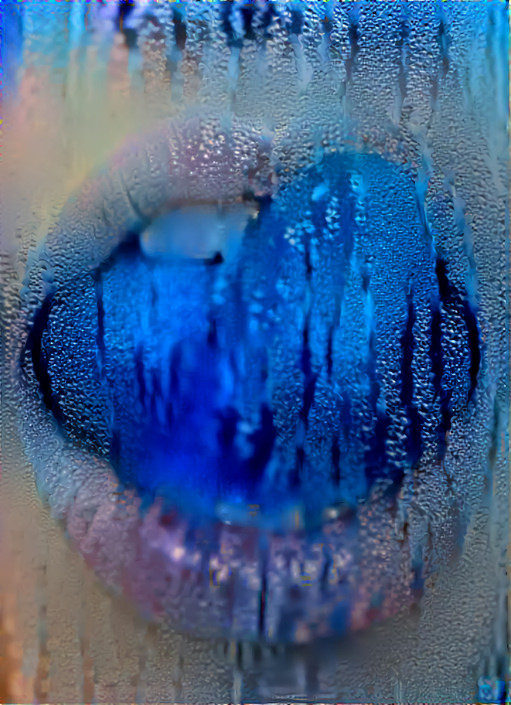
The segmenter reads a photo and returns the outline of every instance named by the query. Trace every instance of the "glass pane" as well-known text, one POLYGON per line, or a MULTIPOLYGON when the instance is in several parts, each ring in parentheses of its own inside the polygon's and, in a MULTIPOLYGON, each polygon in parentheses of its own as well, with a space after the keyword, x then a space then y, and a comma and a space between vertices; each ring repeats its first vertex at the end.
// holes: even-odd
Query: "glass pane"
POLYGON ((14 702, 504 702, 507 678, 508 414, 508 9, 503 2, 366 2, 212 2, 4 3, 4 137, 2 191, 3 357, 0 594, 0 700, 14 702))

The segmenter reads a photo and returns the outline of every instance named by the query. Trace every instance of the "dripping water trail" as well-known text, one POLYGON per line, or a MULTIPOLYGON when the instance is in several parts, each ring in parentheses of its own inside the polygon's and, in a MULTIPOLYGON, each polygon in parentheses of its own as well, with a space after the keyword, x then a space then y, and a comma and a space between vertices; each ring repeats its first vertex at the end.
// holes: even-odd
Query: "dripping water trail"
POLYGON ((374 428, 365 444, 364 463, 364 469, 367 483, 370 488, 387 468, 386 441, 389 423, 385 402, 377 372, 377 357, 376 334, 372 298, 369 287, 370 281, 369 276, 366 272, 363 276, 363 288, 366 299, 366 317, 368 332, 367 361, 366 372, 369 384, 369 401, 372 415, 375 420, 374 428))
POLYGON ((468 395, 468 403, 472 400, 477 388, 481 362, 480 332, 476 313, 466 296, 463 302, 463 315, 468 334, 469 355, 470 359, 469 366, 470 385, 468 395))
POLYGON ((360 50, 359 42, 361 36, 359 26, 359 18, 356 10, 352 10, 349 21, 348 32, 348 36, 350 47, 350 54, 346 61, 346 70, 347 82, 351 82, 356 62, 357 56, 360 50))
POLYGON ((434 298, 432 306, 430 355, 435 396, 438 398, 440 407, 440 421, 437 428, 439 458, 443 461, 447 448, 447 436, 451 426, 451 407, 450 403, 451 391, 446 389, 443 383, 443 369, 444 365, 442 340, 443 336, 443 310, 451 297, 451 285, 447 276, 445 262, 437 256, 435 267, 437 282, 438 294, 434 298))
POLYGON ((417 464, 422 452, 422 441, 421 437, 422 427, 421 418, 414 399, 415 390, 414 386, 413 363, 415 348, 414 327, 416 316, 413 298, 413 292, 411 288, 407 296, 407 318, 404 331, 401 340, 402 353, 401 372, 401 402, 406 413, 407 423, 407 451, 408 461, 413 468, 417 464))
POLYGON ((402 107, 406 98, 408 93, 407 89, 408 71, 407 58, 409 46, 409 38, 411 33, 409 20, 405 13, 406 9, 404 5, 402 7, 402 17, 399 26, 399 37, 397 43, 400 58, 399 60, 398 75, 399 97, 399 115, 401 115, 402 107))
POLYGON ((295 488, 299 485, 303 478, 305 462, 305 439, 307 431, 309 415, 314 399, 317 376, 312 369, 310 342, 310 322, 312 307, 312 283, 313 269, 310 256, 310 247, 308 242, 305 249, 306 288, 305 317, 303 332, 300 365, 304 381, 304 388, 301 408, 299 413, 299 417, 296 438, 296 461, 290 484, 295 488))
POLYGON ((100 377, 103 376, 105 360, 105 354, 104 325, 105 313, 103 297, 103 282, 102 271, 98 268, 94 273, 94 286, 97 310, 97 325, 96 342, 97 356, 96 356, 100 377))

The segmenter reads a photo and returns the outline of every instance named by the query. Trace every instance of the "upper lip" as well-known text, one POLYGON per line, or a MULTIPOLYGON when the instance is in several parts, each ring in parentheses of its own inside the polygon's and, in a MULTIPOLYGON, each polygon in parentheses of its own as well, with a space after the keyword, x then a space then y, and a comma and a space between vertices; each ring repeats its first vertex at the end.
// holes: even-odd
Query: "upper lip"
POLYGON ((125 146, 106 167, 90 177, 66 206, 55 228, 48 233, 40 258, 50 264, 66 253, 66 269, 51 266, 52 272, 51 286, 55 287, 83 272, 84 264, 90 270, 96 268, 129 233, 139 232, 155 218, 170 209, 184 204, 207 203, 220 205, 241 200, 247 195, 258 198, 271 195, 275 191, 276 179, 271 158, 270 142, 260 136, 258 130, 236 121, 226 130, 217 119, 202 119, 197 117, 182 121, 166 120, 157 128, 138 138, 127 142, 125 146))

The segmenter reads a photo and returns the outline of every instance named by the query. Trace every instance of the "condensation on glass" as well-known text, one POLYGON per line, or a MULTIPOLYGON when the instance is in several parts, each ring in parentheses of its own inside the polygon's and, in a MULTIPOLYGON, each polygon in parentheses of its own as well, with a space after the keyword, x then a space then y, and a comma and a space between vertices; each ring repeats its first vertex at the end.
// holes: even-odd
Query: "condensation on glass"
POLYGON ((508 335, 507 303, 508 17, 505 3, 288 2, 176 3, 6 4, 6 176, 3 221, 5 297, 2 512, 2 590, 18 697, 43 701, 269 702, 281 699, 417 702, 499 701, 507 674, 506 623, 508 335))

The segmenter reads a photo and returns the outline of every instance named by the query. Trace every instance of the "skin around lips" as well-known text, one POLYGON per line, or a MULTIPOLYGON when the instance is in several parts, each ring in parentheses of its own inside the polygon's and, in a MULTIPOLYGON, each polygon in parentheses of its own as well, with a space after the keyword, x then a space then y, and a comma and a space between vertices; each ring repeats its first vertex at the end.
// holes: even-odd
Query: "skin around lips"
MULTIPOLYGON (((458 92, 446 89, 456 83, 456 75, 466 77, 471 85, 481 73, 480 63, 468 77, 465 71, 456 74, 455 67, 459 59, 458 48, 466 45, 461 26, 472 26, 472 21, 451 26, 454 44, 449 44, 448 33, 443 44, 436 41, 437 17, 430 17, 430 23, 419 21, 425 37, 418 33, 416 24, 405 17, 401 35, 397 21, 382 22, 380 16, 371 24, 370 13, 380 13, 381 6, 366 4, 361 10, 360 26, 364 33, 357 36, 357 29, 344 13, 349 4, 335 6, 335 18, 320 25, 320 32, 315 34, 317 25, 309 18, 303 26, 290 25, 294 33, 288 36, 284 25, 270 28, 276 37, 268 42, 266 57, 269 69, 257 72, 250 60, 253 43, 247 37, 241 51, 234 45, 230 49, 225 39, 214 45, 213 50, 205 59, 201 53, 201 31, 188 16, 187 33, 187 49, 172 82, 172 91, 178 87, 179 71, 183 70, 185 95, 188 101, 199 81, 193 77, 194 65, 200 66, 196 72, 208 71, 207 80, 222 97, 227 91, 227 64, 230 71, 236 64, 236 51, 241 56, 239 82, 236 91, 236 109, 243 111, 245 97, 258 88, 258 76, 262 75, 271 92, 271 100, 254 101, 245 115, 268 110, 277 118, 277 137, 283 133, 282 123, 288 126, 293 154, 306 145, 303 153, 311 157, 306 121, 295 117, 301 108, 314 124, 335 124, 336 129, 346 116, 342 95, 347 93, 349 104, 346 114, 355 119, 356 130, 371 137, 381 152, 381 129, 389 133, 387 147, 395 141, 395 124, 403 131, 404 141, 411 144, 411 161, 416 157, 416 142, 431 148, 435 175, 428 194, 439 207, 432 221, 435 225, 449 221, 452 198, 449 191, 444 201, 437 195, 443 192, 444 167, 454 165, 456 195, 464 199, 477 247, 479 268, 484 269, 478 285, 482 309, 478 313, 487 347, 488 379, 498 380, 496 360, 502 358, 492 311, 493 290, 487 282, 497 282, 504 256, 497 233, 501 232, 492 205, 498 196, 498 167, 493 164, 499 149, 483 147, 477 133, 465 135, 465 141, 458 140, 463 101, 458 92), (319 59, 332 51, 336 57, 329 73, 316 65, 316 47, 309 53, 312 33, 321 43, 317 52, 319 59), (443 58, 434 58, 442 46, 453 47, 446 83, 437 69, 443 58), (495 171, 484 168, 480 174, 475 168, 482 153, 494 155, 489 157, 495 171), (372 55, 365 43, 368 39, 382 48, 381 53, 372 55), (482 182, 493 185, 481 196, 477 182, 482 173, 482 182), (394 39, 403 42, 403 51, 394 51, 394 39), (308 61, 315 67, 307 85, 308 61), (299 70, 300 96, 294 91, 299 70), (407 131, 408 123, 418 129, 411 136, 407 131), (405 92, 402 102, 397 89, 398 82, 405 92), (343 88, 344 63, 349 76, 343 88), (455 151, 452 144, 462 144, 467 146, 455 151), (492 247, 486 246, 485 233, 491 239, 492 247), (455 106, 455 112, 449 112, 449 99, 455 106), (436 82, 437 98, 432 98, 436 82), (407 26, 413 33, 407 38, 407 26), (302 38, 305 51, 300 53, 302 38), (462 150, 466 149, 467 165, 462 150), (331 85, 324 77, 332 77, 331 85), (228 61, 231 50, 234 60, 228 61), (401 122, 401 101, 404 105, 401 122), (303 30, 306 37, 296 33, 303 30), (488 265, 489 275, 483 273, 488 265), (286 83, 288 74, 293 79, 286 83)), ((160 698, 176 701, 207 701, 214 691, 217 701, 237 701, 236 689, 240 670, 249 673, 244 651, 232 669, 216 652, 210 641, 201 647, 194 641, 171 630, 157 629, 149 632, 120 597, 107 596, 98 588, 73 551, 66 549, 53 525, 48 519, 40 520, 40 507, 36 497, 29 493, 29 479, 23 486, 19 502, 3 507, 2 515, 16 530, 12 543, 17 548, 23 540, 23 551, 15 559, 26 568, 17 580, 12 578, 16 593, 24 594, 24 600, 18 603, 20 624, 29 656, 40 647, 42 656, 35 680, 39 685, 41 702, 55 700, 84 701, 137 701, 146 691, 149 700, 160 698), (50 638, 45 641, 44 629, 36 633, 34 625, 46 625, 50 638), (49 660, 52 668, 51 679, 45 677, 44 665, 49 660), (213 684, 204 674, 212 672, 219 677, 213 684), (44 696, 44 687, 50 688, 50 695, 44 696), (82 680, 87 695, 80 691, 82 680), (83 680, 80 660, 83 654, 83 680), (94 678, 90 673, 89 666, 94 668, 94 678)), ((487 626, 493 585, 492 578, 494 567, 487 545, 484 522, 473 521, 465 537, 466 561, 459 570, 441 574, 435 586, 435 595, 427 594, 421 605, 423 616, 386 624, 370 631, 367 643, 350 637, 347 649, 340 653, 334 644, 331 657, 312 658, 317 648, 309 649, 307 660, 291 650, 289 663, 270 653, 260 674, 245 678, 246 701, 271 700, 284 682, 287 695, 301 689, 314 696, 332 683, 332 699, 355 700, 353 688, 359 684, 384 684, 382 700, 405 699, 411 702, 421 702, 428 687, 432 695, 429 699, 458 701, 473 685, 473 673, 467 676, 468 666, 477 662, 476 649, 487 626), (363 644, 363 657, 356 661, 354 644, 363 644), (268 665, 273 662, 277 663, 274 675, 268 665), (258 696, 252 695, 256 680, 258 696), (459 606, 472 605, 467 610, 459 606)), ((66 105, 60 107, 64 93, 61 89, 55 101, 57 111, 51 112, 53 94, 51 85, 38 72, 33 79, 33 88, 29 91, 30 75, 26 76, 23 107, 29 103, 27 111, 21 110, 16 114, 16 124, 26 122, 26 132, 18 138, 17 145, 32 167, 26 171, 33 176, 22 183, 42 182, 58 194, 56 200, 48 199, 46 210, 40 207, 40 191, 26 187, 27 199, 19 209, 27 223, 24 238, 43 237, 50 228, 69 187, 66 178, 55 179, 54 171, 61 160, 72 173, 71 183, 80 182, 82 165, 101 160, 117 144, 119 127, 140 109, 146 110, 158 91, 162 102, 158 104, 159 116, 172 110, 164 101, 171 91, 168 85, 162 91, 161 84, 166 77, 158 72, 165 63, 164 46, 151 38, 149 50, 144 60, 147 93, 139 93, 129 104, 125 99, 125 80, 127 76, 128 53, 124 45, 118 41, 113 47, 110 62, 103 58, 94 58, 95 46, 87 53, 86 64, 89 77, 108 67, 110 83, 98 101, 86 107, 95 86, 79 84, 73 93, 73 57, 71 57, 66 105), (36 154, 43 145, 53 144, 49 157, 33 164, 31 150, 36 154), (62 135, 68 136, 63 160, 62 135), (30 220, 33 207, 37 216, 30 220), (83 103, 76 99, 81 92, 83 103), (81 109, 85 117, 77 116, 81 109), (54 125, 56 137, 52 143, 54 125)), ((169 540, 169 530, 160 535, 156 520, 147 533, 145 561, 137 559, 137 550, 142 554, 138 538, 140 527, 137 523, 136 499, 118 495, 118 485, 101 462, 73 447, 62 448, 62 438, 55 442, 55 426, 47 423, 25 396, 16 396, 16 407, 23 404, 29 418, 25 424, 33 426, 33 436, 25 429, 28 448, 36 466, 56 516, 69 518, 69 525, 84 555, 99 564, 98 571, 106 581, 131 588, 133 600, 143 599, 144 580, 149 576, 166 574, 160 555, 182 556, 184 549, 176 537, 169 540), (144 569, 136 573, 119 571, 119 546, 130 544, 133 560, 144 569), (99 512, 97 499, 109 496, 110 506, 105 501, 99 512), (150 540, 156 545, 160 540, 158 551, 147 550, 150 540), (75 512, 67 509, 76 499, 75 512)), ((408 526, 398 519, 393 523, 382 508, 381 516, 389 519, 385 525, 377 521, 378 511, 374 508, 360 515, 360 523, 368 548, 363 561, 361 574, 352 579, 362 607, 355 612, 360 626, 367 615, 379 605, 377 597, 368 595, 358 588, 371 580, 376 584, 383 565, 388 567, 390 539, 380 553, 373 551, 374 545, 381 546, 378 535, 392 537, 396 531, 417 538, 415 545, 419 549, 424 537, 432 536, 431 543, 437 558, 448 554, 459 533, 455 525, 452 531, 448 520, 454 509, 449 498, 454 495, 459 503, 467 494, 468 475, 472 478, 470 484, 472 499, 482 494, 479 479, 486 465, 494 402, 490 392, 482 398, 477 421, 467 423, 466 432, 460 424, 450 431, 450 449, 442 473, 422 474, 414 487, 412 521, 408 526), (431 518, 434 525, 428 527, 415 518, 420 513, 431 518), (465 445, 468 435, 472 444, 465 445)), ((318 602, 309 578, 321 574, 319 568, 325 565, 315 558, 318 550, 311 550, 302 576, 299 558, 304 554, 298 539, 283 545, 271 577, 288 562, 294 572, 296 582, 304 586, 302 594, 310 594, 310 602, 302 610, 314 610, 318 602)), ((462 234, 447 229, 440 237, 447 246, 449 281, 455 284, 460 293, 464 290, 465 261, 461 254, 462 234)), ((349 560, 350 539, 345 533, 337 546, 336 560, 327 574, 328 579, 352 569, 349 560)), ((450 349, 449 361, 458 359, 457 351, 463 351, 464 390, 469 381, 466 353, 467 329, 463 322, 460 347, 450 349)), ((399 329, 397 349, 409 329, 414 328, 413 315, 408 317, 408 303, 403 289, 401 295, 403 329, 399 329)), ((211 554, 212 583, 219 586, 225 570, 222 566, 222 553, 211 554)), ((181 595, 168 589, 163 579, 160 588, 168 591, 168 614, 175 612, 181 595)), ((448 304, 448 322, 463 317, 455 295, 448 304)), ((74 221, 68 220, 67 235, 79 234, 82 215, 77 208, 74 221)), ((81 256, 95 258, 99 240, 91 239, 91 246, 81 251, 81 256)), ((234 604, 236 614, 240 614, 238 606, 246 607, 248 602, 246 593, 238 592, 234 604)), ((492 80, 488 80, 489 105, 495 105, 495 96, 500 95, 492 80)), ((174 25, 164 25, 159 30, 172 43, 174 25)), ((55 280, 62 284, 65 274, 63 265, 53 272, 55 280)), ((186 621, 193 627, 194 601, 187 608, 186 621)), ((478 26, 484 27, 486 10, 481 3, 478 26)), ((461 213, 465 207, 456 202, 457 223, 462 222, 461 213)), ((2 572, 2 580, 10 580, 13 572, 9 563, 8 570, 2 572)), ((470 55, 482 56, 480 45, 471 46, 470 55)), ((428 358, 429 338, 426 347, 418 345, 416 349, 428 358)), ((223 547, 229 549, 236 545, 237 536, 230 544, 225 536, 223 547)), ((256 38, 260 36, 257 9, 254 23, 256 38)), ((411 566, 404 548, 403 572, 411 566)), ((253 578, 250 569, 255 564, 247 564, 246 584, 253 578)), ((493 61, 495 56, 491 41, 486 56, 493 61)), ((211 23, 213 33, 223 31, 220 24, 211 23)), ((31 694, 17 699, 20 703, 34 700, 31 694)), ((30 656, 25 664, 27 673, 34 667, 30 656)), ((284 600, 291 611, 296 608, 285 594, 284 600)), ((396 604, 404 604, 407 596, 397 595, 396 604)), ((283 13, 290 19, 291 6, 286 4, 283 13)), ((344 622, 341 609, 337 617, 339 627, 344 622)), ((270 579, 267 595, 275 596, 270 579)), ((12 473, 17 477, 21 475, 18 463, 12 473)), ((195 618, 199 625, 205 614, 200 612, 195 618)), ((485 132, 498 136, 500 127, 485 132)), ((54 37, 67 36, 67 32, 58 30, 54 37)), ((131 213, 129 202, 125 202, 124 213, 131 213)), ((59 247, 54 246, 51 256, 58 255, 59 247)), ((135 214, 131 222, 139 223, 140 219, 135 214)), ((473 94, 478 94, 482 87, 474 87, 473 94)), ((35 295, 35 308, 42 300, 35 295)), ((460 12, 466 12, 466 5, 460 4, 460 12)), ((434 285, 438 280, 436 274, 431 274, 434 285)), ((324 191, 319 184, 317 197, 324 191)), ((85 211, 90 200, 84 199, 85 211)), ((450 371, 460 369, 455 363, 450 371)), ((497 491, 493 497, 505 496, 497 491)), ((143 127, 135 122, 136 131, 143 127)), ((98 260, 106 253, 101 249, 98 260)), ((111 2, 106 9, 114 11, 111 2)), ((316 12, 313 3, 309 12, 316 12)), ((313 138, 313 148, 319 144, 313 138)), ((436 430, 431 430, 436 442, 436 430)), ((410 13, 420 12, 411 7, 410 13)), ((40 286, 39 279, 33 292, 40 286)), ((478 503, 472 500, 470 508, 478 503)))

